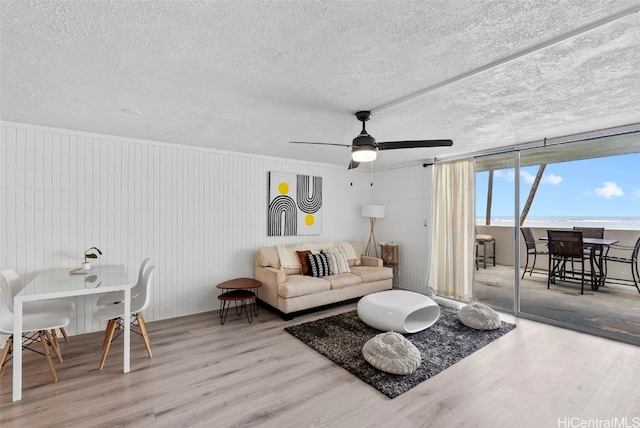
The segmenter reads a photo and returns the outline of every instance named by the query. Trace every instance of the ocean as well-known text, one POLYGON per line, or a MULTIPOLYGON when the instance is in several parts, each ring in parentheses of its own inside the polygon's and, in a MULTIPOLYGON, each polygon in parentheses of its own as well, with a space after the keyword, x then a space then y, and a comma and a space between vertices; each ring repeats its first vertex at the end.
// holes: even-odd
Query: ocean
MULTIPOLYGON (((528 216, 525 221, 524 226, 536 228, 563 229, 571 229, 575 226, 586 227, 602 227, 606 229, 629 230, 640 230, 640 217, 600 217, 590 216, 542 217, 528 216)), ((491 217, 491 226, 514 227, 514 217, 503 216, 491 217)), ((485 216, 476 218, 476 225, 485 225, 485 216)))

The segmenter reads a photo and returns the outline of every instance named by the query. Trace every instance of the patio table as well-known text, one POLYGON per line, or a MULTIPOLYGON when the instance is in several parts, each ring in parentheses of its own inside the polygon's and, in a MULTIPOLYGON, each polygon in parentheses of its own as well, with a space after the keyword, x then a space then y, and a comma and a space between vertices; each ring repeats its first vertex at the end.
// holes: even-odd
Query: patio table
MULTIPOLYGON (((604 258, 607 254, 610 246, 619 242, 619 240, 594 238, 583 238, 583 246, 590 248, 590 257, 591 265, 594 269, 594 279, 591 286, 593 291, 597 291, 600 286, 604 285, 606 278, 606 263, 604 263, 604 258)), ((548 241, 547 237, 541 237, 540 240, 545 242, 548 241)))

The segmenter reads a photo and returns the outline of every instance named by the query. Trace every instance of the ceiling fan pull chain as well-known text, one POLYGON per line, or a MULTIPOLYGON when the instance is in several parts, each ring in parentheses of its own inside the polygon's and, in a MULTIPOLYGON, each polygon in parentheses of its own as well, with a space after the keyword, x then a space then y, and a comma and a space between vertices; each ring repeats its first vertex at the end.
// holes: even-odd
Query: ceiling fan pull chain
POLYGON ((373 162, 370 162, 370 185, 372 188, 373 184, 373 162))

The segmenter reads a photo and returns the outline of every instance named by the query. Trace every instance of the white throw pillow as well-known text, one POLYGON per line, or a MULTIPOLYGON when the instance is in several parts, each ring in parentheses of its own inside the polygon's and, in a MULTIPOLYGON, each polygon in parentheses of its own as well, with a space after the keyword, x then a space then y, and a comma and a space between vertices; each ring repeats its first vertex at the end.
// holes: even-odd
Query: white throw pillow
POLYGON ((326 248, 322 250, 322 253, 326 255, 332 274, 350 273, 350 270, 346 255, 343 250, 339 247, 332 247, 330 248, 326 248))

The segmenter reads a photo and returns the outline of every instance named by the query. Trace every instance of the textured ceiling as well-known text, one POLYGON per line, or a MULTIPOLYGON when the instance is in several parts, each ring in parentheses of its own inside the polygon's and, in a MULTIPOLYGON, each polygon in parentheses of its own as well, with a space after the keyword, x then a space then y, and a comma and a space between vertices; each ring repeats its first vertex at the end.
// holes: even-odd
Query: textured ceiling
POLYGON ((289 1, 0 1, 0 116, 2 120, 342 165, 348 165, 349 151, 340 147, 288 144, 292 140, 350 144, 361 128, 353 114, 360 109, 375 112, 366 129, 380 141, 452 138, 454 147, 383 151, 373 165, 378 168, 611 127, 640 123, 640 13, 616 14, 640 8, 640 0, 591 0, 289 1), (138 110, 140 114, 124 113, 125 109, 138 110))

